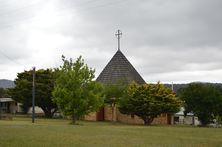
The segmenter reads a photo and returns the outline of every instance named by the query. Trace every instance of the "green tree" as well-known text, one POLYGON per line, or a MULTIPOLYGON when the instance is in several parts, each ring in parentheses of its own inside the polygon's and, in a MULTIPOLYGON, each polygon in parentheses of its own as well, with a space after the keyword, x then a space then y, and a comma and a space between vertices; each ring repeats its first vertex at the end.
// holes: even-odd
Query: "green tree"
POLYGON ((114 113, 114 109, 116 105, 119 101, 120 98, 123 97, 126 91, 126 87, 125 85, 120 83, 121 84, 108 84, 104 85, 104 90, 105 98, 105 102, 104 100, 105 104, 106 104, 110 105, 112 109, 112 121, 113 119, 114 113))
POLYGON ((7 97, 9 97, 8 92, 8 90, 3 88, 0 88, 0 98, 7 97))
POLYGON ((222 85, 216 85, 218 84, 214 85, 220 92, 221 96, 220 97, 220 102, 221 103, 217 104, 217 113, 218 117, 217 115, 216 118, 221 125, 222 123, 222 85))
POLYGON ((124 94, 126 90, 127 86, 126 86, 122 84, 105 84, 104 86, 105 102, 107 104, 111 104, 109 105, 116 104, 119 100, 124 94))
POLYGON ((54 100, 58 105, 60 110, 62 111, 64 115, 72 117, 72 121, 74 125, 75 124, 77 119, 78 119, 87 114, 91 112, 96 111, 102 106, 104 102, 103 89, 102 85, 94 81, 92 81, 94 77, 95 70, 94 70, 90 68, 85 64, 83 58, 82 60, 81 55, 74 63, 71 58, 70 60, 66 60, 64 56, 62 56, 63 63, 63 67, 62 65, 57 72, 57 75, 55 88, 53 92, 54 100))
POLYGON ((119 107, 120 112, 126 114, 132 115, 136 115, 142 119, 144 120, 144 125, 148 125, 152 123, 153 119, 162 113, 174 113, 178 112, 180 108, 181 102, 173 93, 171 89, 165 87, 161 84, 159 82, 156 84, 148 84, 138 85, 137 83, 133 83, 129 85, 126 96, 120 100, 119 107))
MULTIPOLYGON (((49 69, 45 70, 43 69, 39 69, 41 70, 36 71, 35 86, 36 84, 35 101, 35 105, 38 106, 43 110, 46 117, 52 117, 53 115, 57 110, 57 106, 52 100, 52 91, 54 87, 55 77, 54 78, 54 73, 53 71, 49 69)), ((19 72, 15 81, 15 87, 10 89, 9 88, 9 93, 13 99, 17 101, 18 102, 22 103, 22 107, 24 112, 27 113, 28 110, 32 104, 32 85, 33 79, 32 70, 28 71, 25 71, 20 73, 19 72)))
POLYGON ((181 98, 185 103, 184 108, 185 106, 185 114, 189 112, 193 112, 198 118, 201 121, 202 125, 205 125, 209 123, 214 119, 216 119, 216 116, 220 115, 222 103, 222 98, 221 93, 218 88, 210 84, 198 83, 192 83, 187 86, 187 87, 182 89, 179 95, 181 98))

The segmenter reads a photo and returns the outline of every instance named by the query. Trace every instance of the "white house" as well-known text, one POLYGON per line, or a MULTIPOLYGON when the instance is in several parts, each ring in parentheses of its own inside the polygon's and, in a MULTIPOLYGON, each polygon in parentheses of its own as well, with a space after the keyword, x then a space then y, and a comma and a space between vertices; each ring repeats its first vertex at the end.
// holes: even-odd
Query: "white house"
POLYGON ((199 125, 200 123, 198 119, 199 118, 193 115, 195 114, 191 113, 187 113, 187 114, 185 117, 184 114, 185 109, 182 107, 181 107, 180 111, 175 114, 174 115, 174 119, 173 117, 174 121, 174 124, 180 124, 195 125, 199 125))

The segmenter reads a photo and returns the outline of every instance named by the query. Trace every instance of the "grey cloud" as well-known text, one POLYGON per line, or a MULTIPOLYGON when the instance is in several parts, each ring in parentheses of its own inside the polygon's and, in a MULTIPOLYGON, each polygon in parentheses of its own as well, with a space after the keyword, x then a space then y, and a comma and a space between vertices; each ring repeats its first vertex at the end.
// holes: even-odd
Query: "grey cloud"
MULTIPOLYGON (((84 57, 89 65, 95 68, 97 76, 114 54, 116 50, 117 41, 114 34, 117 29, 121 29, 123 33, 121 41, 122 51, 141 74, 146 81, 154 81, 158 80, 169 81, 173 80, 173 76, 177 81, 184 81, 195 80, 198 76, 193 75, 192 71, 200 73, 202 78, 209 75, 210 71, 214 71, 213 75, 218 81, 222 81, 222 77, 216 76, 216 72, 222 68, 222 49, 221 51, 222 44, 221 40, 222 24, 221 7, 222 1, 218 0, 141 0, 137 1, 133 0, 124 1, 116 0, 111 1, 101 0, 79 0, 75 1, 69 0, 65 1, 57 0, 51 0, 46 2, 42 0, 28 2, 24 0, 20 5, 18 1, 12 1, 5 5, 10 6, 0 11, 1 22, 0 29, 1 34, 0 39, 6 41, 0 41, 0 49, 8 55, 16 60, 23 60, 32 61, 28 56, 34 56, 35 52, 27 47, 35 47, 29 44, 28 46, 29 33, 34 29, 37 31, 43 32, 50 37, 58 36, 65 40, 60 40, 62 43, 55 47, 49 44, 49 47, 62 50, 56 53, 66 54, 70 57, 74 58, 80 55, 84 57), (55 12, 52 17, 58 19, 54 22, 50 22, 50 14, 48 19, 44 20, 39 15, 45 7, 50 5, 55 7, 55 12), (44 21, 41 26, 29 27, 31 23, 44 21), (16 13, 11 11, 16 9, 16 13), (46 25, 52 23, 50 27, 46 25)), ((1 58, 1 64, 8 62, 5 59, 1 58)), ((49 43, 53 43, 52 39, 49 43)), ((58 43, 58 40, 53 41, 58 43)))
POLYGON ((85 12, 87 16, 90 23, 97 22, 98 28, 100 28, 101 32, 106 29, 110 29, 114 26, 119 26, 128 33, 129 37, 131 41, 129 41, 130 45, 139 46, 149 45, 168 46, 186 46, 190 47, 195 46, 203 46, 222 45, 219 39, 221 36, 220 32, 221 18, 220 14, 221 10, 218 6, 222 2, 213 0, 214 1, 190 1, 192 0, 184 1, 178 1, 172 0, 167 2, 161 1, 156 2, 152 1, 142 2, 140 3, 131 1, 127 4, 120 7, 114 7, 101 8, 95 11, 85 12), (101 23, 104 27, 100 27, 101 23), (136 38, 136 41, 132 41, 136 38))
MULTIPOLYGON (((78 36, 87 41, 89 46, 97 47, 102 50, 115 51, 116 45, 116 41, 114 37, 114 30, 120 27, 123 32, 122 44, 123 50, 127 57, 135 56, 133 57, 141 60, 140 65, 136 63, 133 63, 141 74, 146 77, 147 75, 152 74, 169 73, 179 71, 192 71, 194 67, 198 70, 206 70, 221 69, 220 52, 221 43, 220 38, 222 37, 220 33, 221 16, 218 13, 222 11, 218 5, 220 5, 220 1, 178 1, 172 0, 166 1, 160 0, 158 1, 141 1, 141 3, 133 1, 116 6, 103 7, 93 10, 86 10, 79 11, 79 16, 80 14, 83 22, 75 27, 80 30, 78 36)), ((101 69, 101 64, 95 62, 97 64, 97 68, 101 69)), ((112 56, 111 51, 110 53, 110 59, 112 56)), ((68 30, 69 33, 74 34, 68 30)))

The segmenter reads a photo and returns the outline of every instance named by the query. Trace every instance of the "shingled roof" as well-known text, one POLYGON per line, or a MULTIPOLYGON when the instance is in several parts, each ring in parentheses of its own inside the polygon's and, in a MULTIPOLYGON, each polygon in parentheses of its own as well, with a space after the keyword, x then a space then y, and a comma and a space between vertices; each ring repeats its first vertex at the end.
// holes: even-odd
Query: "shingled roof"
POLYGON ((134 81, 140 84, 144 84, 145 82, 138 72, 136 70, 120 50, 118 50, 106 66, 100 74, 97 79, 97 81, 98 81, 105 84, 116 84, 121 83, 128 84, 134 81))

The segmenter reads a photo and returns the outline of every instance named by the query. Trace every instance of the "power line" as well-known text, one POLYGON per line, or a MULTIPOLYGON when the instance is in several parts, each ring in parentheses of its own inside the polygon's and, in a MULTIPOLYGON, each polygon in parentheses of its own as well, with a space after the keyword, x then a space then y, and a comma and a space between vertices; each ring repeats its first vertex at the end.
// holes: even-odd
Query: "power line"
POLYGON ((8 60, 17 64, 24 67, 23 65, 16 61, 12 58, 10 57, 0 50, 0 54, 7 58, 8 60))

